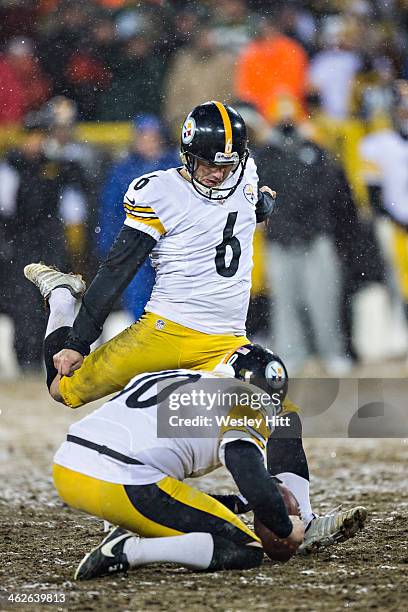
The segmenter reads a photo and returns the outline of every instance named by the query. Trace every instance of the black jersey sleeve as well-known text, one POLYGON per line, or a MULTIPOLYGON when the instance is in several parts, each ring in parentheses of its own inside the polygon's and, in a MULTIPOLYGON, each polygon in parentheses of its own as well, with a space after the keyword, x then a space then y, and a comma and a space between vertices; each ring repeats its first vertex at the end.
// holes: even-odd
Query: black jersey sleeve
POLYGON ((90 353, 90 346, 101 334, 103 325, 116 300, 120 296, 144 261, 153 249, 157 241, 146 233, 124 225, 116 239, 109 253, 82 299, 82 304, 63 348, 73 349, 85 356, 90 353))
POLYGON ((225 464, 232 476, 239 490, 262 523, 279 537, 284 538, 288 537, 292 531, 293 527, 288 515, 287 509, 276 485, 275 479, 270 475, 265 468, 262 455, 256 446, 250 442, 243 440, 235 440, 225 445, 225 464))

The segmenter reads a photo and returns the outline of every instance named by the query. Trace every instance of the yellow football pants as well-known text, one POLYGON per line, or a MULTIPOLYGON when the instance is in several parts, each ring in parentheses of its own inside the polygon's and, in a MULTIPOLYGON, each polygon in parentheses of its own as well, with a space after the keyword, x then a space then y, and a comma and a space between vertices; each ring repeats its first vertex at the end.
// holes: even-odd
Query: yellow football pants
POLYGON ((394 264, 401 294, 404 302, 408 303, 408 232, 404 229, 394 223, 394 231, 393 254, 394 264))
POLYGON ((138 321, 98 348, 85 358, 82 366, 70 377, 63 377, 60 382, 59 390, 65 404, 74 408, 123 389, 131 378, 141 373, 183 368, 197 370, 212 370, 227 352, 249 342, 245 336, 221 335, 210 335, 180 325, 151 313, 146 313, 138 321))
POLYGON ((99 480, 56 464, 53 465, 54 482, 59 495, 65 503, 74 508, 108 521, 115 526, 119 526, 143 537, 157 537, 174 536, 194 532, 204 532, 225 537, 239 544, 247 544, 254 541, 259 542, 258 538, 240 519, 221 503, 212 497, 173 478, 167 476, 155 484, 145 485, 122 485, 99 480))

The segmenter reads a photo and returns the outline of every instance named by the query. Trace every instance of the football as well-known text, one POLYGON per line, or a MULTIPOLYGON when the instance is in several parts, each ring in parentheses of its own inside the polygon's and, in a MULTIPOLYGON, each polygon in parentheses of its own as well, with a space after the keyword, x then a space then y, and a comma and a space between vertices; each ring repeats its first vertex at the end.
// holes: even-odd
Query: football
MULTIPOLYGON (((285 540, 278 537, 271 531, 254 515, 254 529, 261 541, 265 552, 272 561, 287 562, 295 553, 297 549, 285 540)), ((295 497, 287 487, 281 483, 278 483, 277 485, 287 508, 289 515, 293 515, 300 516, 300 511, 298 503, 295 497)))

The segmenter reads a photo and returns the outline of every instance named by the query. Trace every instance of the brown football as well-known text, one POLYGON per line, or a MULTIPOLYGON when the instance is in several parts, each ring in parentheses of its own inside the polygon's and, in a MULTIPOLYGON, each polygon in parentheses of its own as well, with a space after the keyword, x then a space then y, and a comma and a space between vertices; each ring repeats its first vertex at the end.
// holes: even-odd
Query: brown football
MULTIPOLYGON (((265 552, 272 561, 287 562, 296 552, 297 548, 288 544, 285 539, 281 539, 266 527, 255 515, 254 518, 254 528, 255 532, 261 540, 265 552)), ((298 503, 295 497, 285 485, 279 483, 277 486, 282 496, 288 511, 288 515, 295 515, 300 516, 300 511, 298 503)))

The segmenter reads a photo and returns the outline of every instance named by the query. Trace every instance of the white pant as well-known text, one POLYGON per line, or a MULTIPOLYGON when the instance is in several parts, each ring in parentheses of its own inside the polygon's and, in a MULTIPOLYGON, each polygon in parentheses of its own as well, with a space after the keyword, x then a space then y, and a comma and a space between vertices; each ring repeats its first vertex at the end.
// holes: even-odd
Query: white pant
POLYGON ((288 247, 272 242, 268 242, 266 271, 273 294, 272 327, 273 338, 271 344, 274 350, 287 364, 289 372, 299 369, 309 354, 307 338, 310 334, 304 327, 304 319, 302 309, 307 311, 317 352, 322 359, 329 360, 344 355, 343 342, 340 325, 341 274, 340 267, 334 244, 328 236, 322 234, 309 243, 288 247))

